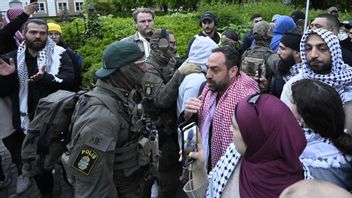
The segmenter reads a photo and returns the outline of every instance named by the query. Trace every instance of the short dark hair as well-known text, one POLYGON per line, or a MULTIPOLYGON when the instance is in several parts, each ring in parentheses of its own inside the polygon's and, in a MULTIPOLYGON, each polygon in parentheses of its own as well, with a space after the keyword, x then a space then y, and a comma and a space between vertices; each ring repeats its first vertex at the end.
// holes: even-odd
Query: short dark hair
POLYGON ((228 46, 221 46, 223 47, 216 48, 212 50, 212 54, 213 53, 219 52, 224 54, 225 58, 225 64, 228 70, 229 69, 233 67, 233 66, 237 66, 240 70, 240 56, 239 52, 235 49, 228 46))
POLYGON ((152 15, 152 19, 154 20, 155 15, 153 11, 151 9, 147 8, 137 8, 137 9, 133 11, 132 15, 135 22, 137 22, 137 17, 139 13, 148 13, 152 15))
POLYGON ((303 79, 292 84, 292 95, 293 101, 296 105, 297 112, 301 115, 307 127, 312 129, 323 137, 331 139, 335 146, 344 153, 348 154, 352 154, 352 137, 344 132, 345 122, 345 114, 342 102, 340 96, 334 88, 324 83, 317 80, 307 79, 303 79))
POLYGON ((329 29, 334 29, 339 30, 340 26, 340 22, 336 16, 326 13, 322 13, 324 14, 320 14, 314 18, 323 18, 327 19, 328 30, 329 29))
POLYGON ((256 13, 251 16, 251 20, 254 20, 256 18, 262 17, 262 15, 258 13, 256 13))
POLYGON ((41 19, 30 19, 26 21, 23 26, 23 31, 25 34, 28 30, 28 26, 30 23, 34 23, 38 25, 42 25, 46 26, 46 30, 48 33, 48 27, 47 22, 41 19))

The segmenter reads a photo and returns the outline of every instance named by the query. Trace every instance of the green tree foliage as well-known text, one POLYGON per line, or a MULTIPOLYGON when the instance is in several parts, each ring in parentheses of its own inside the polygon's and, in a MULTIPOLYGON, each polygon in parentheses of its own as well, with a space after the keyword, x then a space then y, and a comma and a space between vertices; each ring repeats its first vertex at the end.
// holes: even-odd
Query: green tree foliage
MULTIPOLYGON (((273 2, 255 1, 255 3, 249 3, 243 0, 241 5, 228 2, 220 3, 216 1, 211 1, 211 3, 202 3, 198 4, 198 11, 185 13, 178 12, 162 16, 156 16, 155 23, 155 29, 164 28, 172 30, 176 36, 177 48, 180 55, 185 56, 187 45, 190 39, 202 29, 199 26, 199 19, 202 13, 206 11, 212 11, 219 17, 219 23, 217 29, 221 32, 229 28, 233 29, 242 36, 252 28, 250 18, 255 13, 260 13, 266 21, 270 21, 273 14, 290 15, 294 10, 300 8, 286 6, 281 3, 273 2)), ((95 82, 94 72, 101 67, 101 58, 103 50, 111 43, 133 34, 136 31, 134 22, 131 15, 131 11, 129 11, 126 18, 120 17, 115 17, 112 15, 98 17, 101 22, 100 38, 93 36, 84 40, 83 34, 86 30, 84 25, 85 23, 84 19, 78 18, 70 23, 62 23, 63 31, 63 36, 66 42, 80 53, 84 57, 83 66, 83 87, 86 87, 95 82)), ((130 5, 120 3, 128 0, 106 0, 116 5, 115 10, 125 10, 130 5)), ((189 9, 197 3, 192 0, 181 0, 180 3, 190 3, 183 9, 189 9)), ((319 10, 311 10, 309 14, 310 19, 325 11, 319 10)), ((340 18, 345 20, 352 18, 348 13, 342 13, 340 18)), ((151 0, 141 0, 147 5, 151 0)), ((171 9, 178 4, 168 4, 171 9)), ((304 7, 300 9, 304 12, 304 7)), ((160 4, 164 0, 160 0, 160 4)))

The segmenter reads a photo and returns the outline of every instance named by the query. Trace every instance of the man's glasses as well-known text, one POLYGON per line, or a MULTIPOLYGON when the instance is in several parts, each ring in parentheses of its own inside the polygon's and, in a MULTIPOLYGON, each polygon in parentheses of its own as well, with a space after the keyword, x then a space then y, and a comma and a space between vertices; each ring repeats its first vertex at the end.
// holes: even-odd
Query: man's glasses
POLYGON ((247 102, 250 104, 254 105, 255 110, 257 115, 259 115, 259 113, 257 109, 256 105, 259 100, 261 95, 263 94, 261 93, 257 93, 248 98, 247 102))
POLYGON ((258 20, 254 20, 254 23, 257 23, 263 20, 260 19, 258 20))

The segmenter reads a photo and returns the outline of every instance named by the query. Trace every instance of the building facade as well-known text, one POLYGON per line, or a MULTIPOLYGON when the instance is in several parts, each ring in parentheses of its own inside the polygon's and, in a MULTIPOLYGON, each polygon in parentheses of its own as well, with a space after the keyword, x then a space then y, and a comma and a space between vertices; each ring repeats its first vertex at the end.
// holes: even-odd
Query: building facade
MULTIPOLYGON (((62 15, 66 15, 71 16, 80 15, 83 11, 83 4, 84 0, 37 0, 38 4, 38 9, 33 15, 33 17, 61 17, 62 15)), ((22 7, 28 4, 29 4, 30 0, 0 0, 0 10, 1 14, 3 14, 11 7, 22 7)))

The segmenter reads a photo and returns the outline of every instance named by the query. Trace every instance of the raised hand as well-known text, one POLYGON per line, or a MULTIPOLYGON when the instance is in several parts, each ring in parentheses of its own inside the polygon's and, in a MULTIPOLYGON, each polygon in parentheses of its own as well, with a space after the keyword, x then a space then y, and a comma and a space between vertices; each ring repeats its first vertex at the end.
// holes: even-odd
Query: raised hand
POLYGON ((8 63, 4 60, 1 58, 0 59, 0 75, 5 76, 6 76, 13 73, 15 71, 15 67, 16 67, 13 59, 11 58, 9 59, 9 63, 8 63))
POLYGON ((35 82, 39 80, 43 77, 45 73, 46 65, 43 65, 36 74, 32 75, 29 79, 28 81, 31 82, 35 82))

